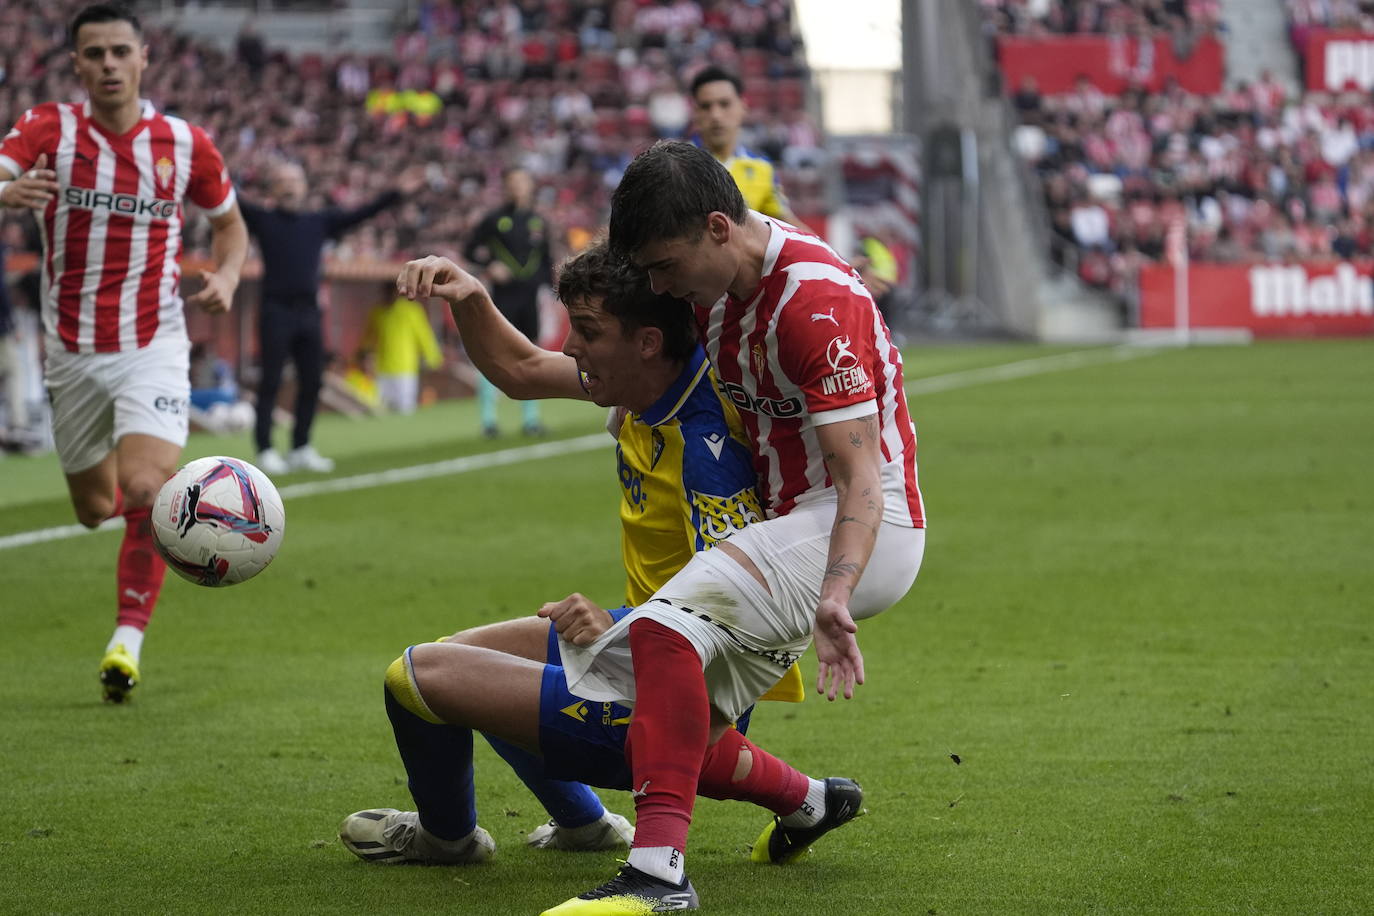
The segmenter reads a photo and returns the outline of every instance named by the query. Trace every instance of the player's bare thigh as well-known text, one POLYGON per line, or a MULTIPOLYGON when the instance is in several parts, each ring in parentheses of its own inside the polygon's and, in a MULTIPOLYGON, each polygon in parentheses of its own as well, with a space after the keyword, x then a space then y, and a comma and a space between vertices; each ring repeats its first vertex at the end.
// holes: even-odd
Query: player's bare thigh
POLYGON ((415 646, 411 651, 411 661, 417 686, 426 703, 435 714, 449 724, 466 726, 503 739, 539 754, 539 714, 544 664, 496 650, 450 642, 437 642, 415 646))
POLYGON ((548 635, 550 624, 548 620, 540 617, 527 617, 480 626, 460 631, 446 638, 445 642, 485 648, 541 663, 546 660, 548 653, 548 635))

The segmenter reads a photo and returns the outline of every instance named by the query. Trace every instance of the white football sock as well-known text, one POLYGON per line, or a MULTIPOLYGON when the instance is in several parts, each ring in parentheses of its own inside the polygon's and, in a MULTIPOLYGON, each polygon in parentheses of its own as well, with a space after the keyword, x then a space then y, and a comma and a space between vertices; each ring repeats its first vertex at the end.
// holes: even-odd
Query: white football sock
POLYGON ((825 782, 809 777, 809 785, 806 797, 797 811, 780 818, 782 825, 790 827, 811 827, 818 823, 825 814, 825 782))
POLYGON ((138 662, 144 637, 144 630, 130 625, 118 625, 115 630, 106 648, 106 653, 119 644, 123 644, 127 653, 132 657, 134 661, 138 662))
POLYGON ((669 845, 660 847, 636 847, 631 849, 626 861, 635 868, 673 884, 680 884, 683 880, 685 854, 669 845))

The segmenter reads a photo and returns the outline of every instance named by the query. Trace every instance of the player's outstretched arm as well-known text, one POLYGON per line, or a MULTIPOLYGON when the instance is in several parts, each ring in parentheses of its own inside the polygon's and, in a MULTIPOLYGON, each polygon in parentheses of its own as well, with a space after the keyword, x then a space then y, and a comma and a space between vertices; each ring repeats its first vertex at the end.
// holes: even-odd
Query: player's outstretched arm
POLYGON ((0 206, 7 208, 25 208, 43 210, 59 191, 55 170, 47 168, 47 154, 40 154, 32 167, 19 176, 15 175, 8 169, 0 165, 0 206))
POLYGON ((506 395, 520 400, 560 397, 584 400, 589 399, 580 383, 575 361, 566 355, 541 348, 532 343, 498 311, 484 286, 473 276, 448 258, 431 256, 408 262, 397 277, 397 290, 412 300, 436 297, 447 301, 473 365, 506 395))
POLYGON ((230 310, 248 250, 248 235, 246 225, 236 202, 227 211, 210 219, 212 234, 211 247, 215 270, 201 273, 204 284, 201 290, 189 298, 188 302, 210 313, 221 313, 230 310))
POLYGON ((883 514, 881 479, 882 454, 877 414, 820 426, 816 429, 826 465, 838 495, 836 516, 830 537, 827 566, 822 582, 814 632, 814 639, 819 666, 817 689, 833 701, 841 689, 846 699, 852 698, 855 685, 864 683, 863 659, 856 640, 857 627, 849 611, 849 601, 872 553, 883 514))

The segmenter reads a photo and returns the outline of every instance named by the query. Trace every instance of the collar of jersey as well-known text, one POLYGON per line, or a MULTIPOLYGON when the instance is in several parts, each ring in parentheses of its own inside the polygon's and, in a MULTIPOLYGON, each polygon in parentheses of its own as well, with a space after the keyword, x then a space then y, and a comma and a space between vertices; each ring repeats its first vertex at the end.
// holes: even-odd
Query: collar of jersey
POLYGON ((672 419, 688 399, 709 368, 703 348, 698 345, 683 371, 664 394, 648 409, 637 418, 648 426, 660 425, 672 419))
POLYGON ((82 115, 85 121, 103 134, 112 137, 128 137, 143 127, 145 122, 156 115, 156 109, 151 100, 144 98, 140 98, 140 120, 124 134, 115 134, 93 120, 91 103, 88 98, 82 105, 82 115))

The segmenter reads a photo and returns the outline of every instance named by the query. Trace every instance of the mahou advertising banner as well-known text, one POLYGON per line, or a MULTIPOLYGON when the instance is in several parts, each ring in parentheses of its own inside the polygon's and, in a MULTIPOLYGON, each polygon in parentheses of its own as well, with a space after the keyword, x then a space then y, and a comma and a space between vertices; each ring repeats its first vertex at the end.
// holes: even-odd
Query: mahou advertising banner
MULTIPOLYGON (((1319 264, 1214 264, 1194 262, 1188 270, 1188 325, 1192 328, 1247 328, 1257 336, 1309 336, 1374 334, 1374 264, 1335 263, 1319 264)), ((1140 323, 1142 328, 1173 328, 1176 322, 1174 269, 1166 265, 1147 265, 1140 271, 1140 323)))
POLYGON ((1316 29, 1309 32, 1306 45, 1306 81, 1308 90, 1334 92, 1346 90, 1368 91, 1374 88, 1374 33, 1332 31, 1316 29))

